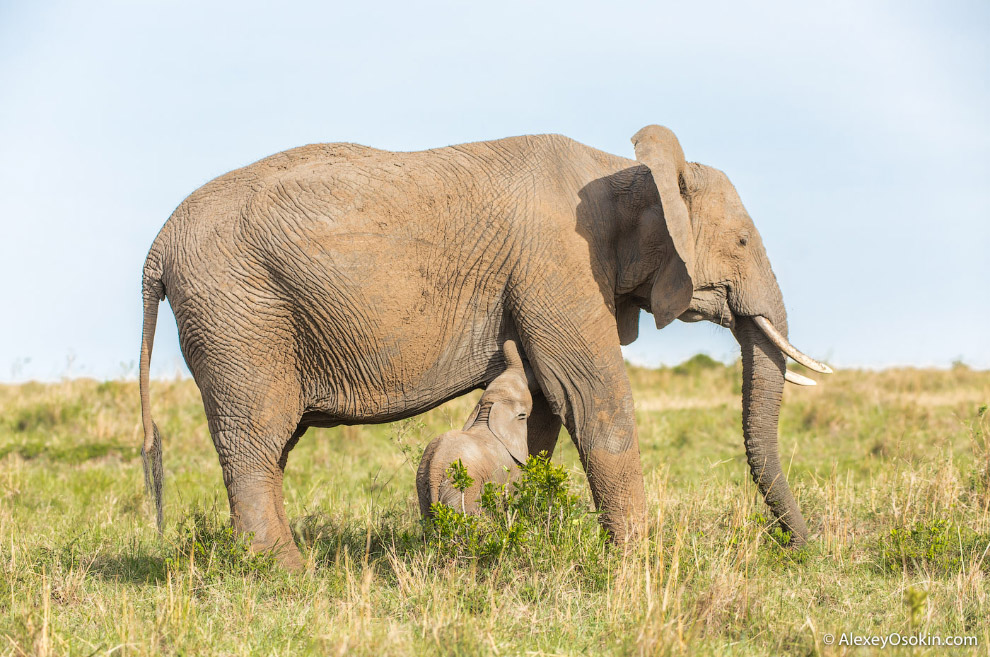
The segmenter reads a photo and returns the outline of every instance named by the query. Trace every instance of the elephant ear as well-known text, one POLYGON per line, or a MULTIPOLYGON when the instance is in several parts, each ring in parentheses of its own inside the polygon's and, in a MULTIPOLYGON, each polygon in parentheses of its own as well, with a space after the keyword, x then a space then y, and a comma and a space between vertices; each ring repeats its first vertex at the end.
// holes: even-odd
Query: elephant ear
POLYGON ((480 401, 473 409, 471 414, 465 424, 462 430, 465 431, 469 430, 477 422, 482 406, 482 402, 480 401))
MULTIPOLYGON (((686 162, 681 146, 673 132, 663 126, 651 125, 642 129, 632 137, 636 159, 650 169, 661 200, 662 220, 670 237, 672 252, 661 265, 655 276, 650 299, 652 312, 658 328, 663 328, 689 308, 694 289, 693 279, 694 263, 694 237, 687 206, 681 193, 686 162)), ((646 211, 656 213, 655 208, 646 211)))
POLYGON ((521 464, 525 463, 528 457, 527 430, 527 420, 517 418, 520 409, 518 404, 505 401, 495 401, 492 406, 489 414, 488 427, 507 450, 514 460, 521 464))

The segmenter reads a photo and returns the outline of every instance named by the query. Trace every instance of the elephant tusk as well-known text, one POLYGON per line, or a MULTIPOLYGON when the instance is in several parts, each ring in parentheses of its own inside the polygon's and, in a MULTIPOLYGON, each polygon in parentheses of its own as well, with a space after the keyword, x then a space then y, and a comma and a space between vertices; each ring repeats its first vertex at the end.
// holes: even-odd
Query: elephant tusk
POLYGON ((801 386, 813 386, 818 385, 816 381, 790 370, 785 370, 785 380, 793 384, 801 386))
POLYGON ((789 343, 785 337, 780 334, 769 320, 762 316, 753 316, 753 320, 770 341, 784 353, 800 364, 814 371, 825 374, 832 374, 832 369, 827 365, 809 357, 798 350, 789 343))

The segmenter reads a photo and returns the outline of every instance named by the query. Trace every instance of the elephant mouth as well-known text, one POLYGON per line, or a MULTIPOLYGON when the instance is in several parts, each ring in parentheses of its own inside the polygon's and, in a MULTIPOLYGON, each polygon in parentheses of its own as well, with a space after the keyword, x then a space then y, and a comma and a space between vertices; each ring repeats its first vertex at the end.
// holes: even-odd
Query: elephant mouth
POLYGON ((736 318, 728 303, 728 290, 718 286, 700 288, 695 291, 688 309, 678 317, 681 321, 688 322, 708 321, 731 330, 735 330, 736 318))
MULTIPOLYGON (((819 373, 826 374, 832 373, 831 368, 824 363, 806 355, 791 344, 766 316, 757 314, 735 313, 730 306, 729 301, 731 294, 730 285, 711 285, 695 289, 689 308, 677 317, 681 320, 687 322, 709 321, 732 331, 736 338, 737 318, 752 319, 754 323, 770 342, 786 356, 807 368, 819 373)), ((799 385, 816 385, 815 380, 787 370, 784 377, 788 382, 799 385)))
POLYGON ((726 305, 718 314, 712 314, 697 310, 688 310, 681 314, 678 319, 684 322, 691 323, 702 321, 709 321, 720 326, 731 329, 735 328, 735 315, 730 311, 726 305))

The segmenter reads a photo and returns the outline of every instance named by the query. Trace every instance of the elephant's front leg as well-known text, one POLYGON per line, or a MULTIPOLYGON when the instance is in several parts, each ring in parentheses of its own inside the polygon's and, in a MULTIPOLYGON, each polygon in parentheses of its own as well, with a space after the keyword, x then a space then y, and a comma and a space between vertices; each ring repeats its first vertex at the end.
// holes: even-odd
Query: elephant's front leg
MULTIPOLYGON (((645 518, 645 495, 631 389, 626 373, 613 320, 611 324, 602 321, 582 332, 562 334, 537 325, 531 327, 522 319, 520 330, 525 349, 536 376, 546 396, 548 411, 562 418, 578 450, 602 524, 619 543, 639 532, 645 518)), ((529 441, 531 454, 539 439, 546 445, 552 444, 548 437, 551 432, 549 428, 541 437, 529 441)))
POLYGON ((568 418, 567 423, 587 475, 593 498, 600 515, 600 521, 617 542, 623 542, 640 533, 645 521, 645 493, 641 460, 630 388, 624 372, 620 375, 604 376, 598 386, 588 382, 578 383, 578 392, 567 395, 572 411, 564 416, 568 418), (590 404, 585 396, 591 390, 590 404))

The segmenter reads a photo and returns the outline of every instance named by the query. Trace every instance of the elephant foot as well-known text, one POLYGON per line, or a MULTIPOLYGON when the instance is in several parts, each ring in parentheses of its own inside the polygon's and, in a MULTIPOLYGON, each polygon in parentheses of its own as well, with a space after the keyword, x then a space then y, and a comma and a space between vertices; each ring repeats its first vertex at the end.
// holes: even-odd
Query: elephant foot
POLYGON ((632 450, 617 455, 605 450, 596 449, 591 451, 587 458, 589 478, 601 525, 608 532, 611 542, 620 545, 634 543, 645 534, 645 492, 638 450, 632 450))
POLYGON ((300 551, 290 536, 287 543, 280 543, 276 545, 262 546, 255 546, 252 542, 252 550, 257 551, 263 551, 272 550, 281 566, 287 570, 297 572, 304 570, 305 566, 305 562, 300 551))
POLYGON ((231 484, 228 489, 231 505, 231 515, 233 527, 238 534, 251 536, 251 551, 258 553, 270 551, 274 554, 280 565, 289 570, 296 571, 302 570, 305 563, 300 552, 293 539, 284 509, 281 481, 257 485, 245 485, 231 484))

